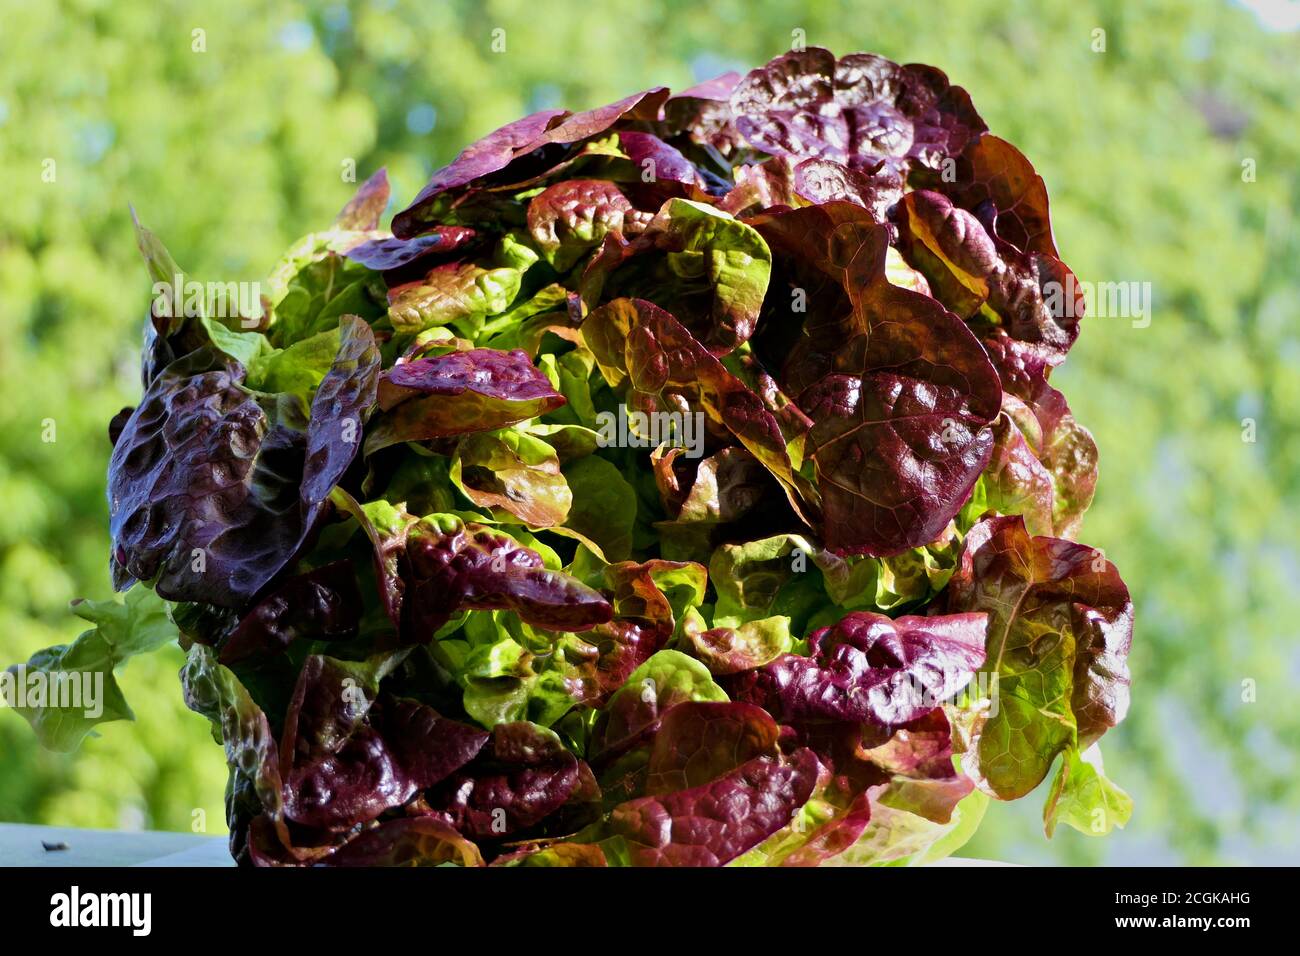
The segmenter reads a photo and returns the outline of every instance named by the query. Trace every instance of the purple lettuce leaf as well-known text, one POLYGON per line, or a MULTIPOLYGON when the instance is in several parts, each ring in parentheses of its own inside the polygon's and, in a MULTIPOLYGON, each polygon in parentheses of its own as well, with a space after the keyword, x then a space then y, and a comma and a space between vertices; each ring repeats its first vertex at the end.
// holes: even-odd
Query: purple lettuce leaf
POLYGON ((648 759, 645 792, 651 795, 667 794, 708 784, 750 760, 764 755, 775 756, 779 729, 772 717, 759 706, 736 702, 691 701, 678 704, 668 710, 660 721, 648 759))
POLYGON ((905 174, 914 165, 937 170, 945 159, 961 154, 973 138, 988 128, 961 87, 951 86, 944 72, 919 64, 900 65, 873 54, 851 54, 838 60, 826 49, 811 47, 787 53, 750 72, 733 91, 730 102, 738 130, 750 144, 771 154, 829 159, 855 168, 883 162, 905 174))
POLYGON ((888 221, 890 211, 901 198, 903 183, 901 176, 893 169, 882 164, 879 169, 856 169, 830 159, 807 159, 794 167, 792 187, 796 194, 811 203, 818 204, 834 201, 850 201, 867 209, 874 221, 882 224, 888 221))
POLYGON ((544 568, 541 556, 503 533, 446 514, 424 518, 409 527, 400 571, 406 585, 401 608, 401 629, 404 640, 426 642, 454 614, 462 609, 513 610, 524 622, 549 630, 584 631, 610 621, 614 613, 609 601, 600 593, 567 574, 544 568))
POLYGON ((390 198, 390 187, 385 168, 381 168, 366 180, 335 218, 334 226, 337 230, 362 232, 376 230, 390 198))
POLYGON ((528 232, 544 258, 559 272, 566 272, 588 252, 599 245, 608 232, 628 233, 644 227, 645 222, 637 223, 633 217, 635 208, 616 184, 607 181, 590 179, 570 179, 552 185, 533 198, 528 204, 527 217, 528 232))
POLYGON ((648 739, 648 731, 652 732, 663 715, 678 704, 690 701, 726 701, 726 695, 701 663, 676 650, 660 650, 635 669, 602 709, 593 732, 590 753, 596 758, 622 750, 630 744, 648 739))
POLYGON ((917 834, 932 836, 951 819, 956 804, 972 790, 973 782, 954 768, 951 728, 943 710, 938 707, 912 722, 893 728, 853 723, 815 721, 785 728, 784 746, 805 745, 815 752, 822 768, 815 792, 794 821, 739 861, 743 865, 788 866, 816 866, 843 854, 852 862, 884 863, 914 851, 917 834))
POLYGON ((154 380, 120 434, 109 467, 110 530, 114 542, 112 564, 115 587, 123 589, 136 579, 149 581, 168 600, 199 601, 233 609, 245 606, 290 562, 329 508, 327 498, 355 457, 365 420, 374 406, 380 359, 369 325, 355 317, 344 317, 340 350, 314 397, 305 433, 270 419, 254 397, 242 387, 244 369, 204 348, 174 362, 154 380))
POLYGON ((728 157, 745 145, 735 126, 730 104, 731 94, 741 79, 739 73, 729 72, 669 96, 663 106, 664 127, 668 136, 684 136, 694 143, 728 157))
POLYGON ((997 328, 1013 339, 1042 347, 1059 364, 1075 340, 1085 307, 1082 289, 1072 272, 1053 254, 1022 250, 988 231, 984 222, 939 193, 916 189, 903 200, 900 218, 900 249, 926 277, 935 295, 946 307, 964 317, 975 319, 983 308, 998 316, 997 328))
POLYGON ((365 723, 369 711, 378 694, 379 683, 400 661, 399 655, 381 654, 362 662, 345 661, 320 655, 310 655, 303 663, 287 710, 281 735, 280 774, 288 782, 295 769, 312 765, 327 756, 337 753, 365 723))
MULTIPOLYGON (((394 216, 392 230, 398 238, 409 239, 438 223, 437 218, 448 193, 454 194, 487 179, 519 179, 528 160, 545 165, 549 148, 566 146, 603 133, 623 119, 654 120, 667 95, 666 88, 655 88, 595 109, 573 114, 560 110, 541 111, 507 125, 469 146, 448 166, 436 172, 411 205, 394 216)), ((558 164, 561 154, 551 154, 550 165, 558 164)))
POLYGON ((422 263, 426 264, 434 258, 463 249, 477 239, 477 233, 470 228, 458 226, 443 226, 407 241, 394 237, 370 239, 350 248, 345 254, 347 258, 374 271, 389 272, 422 263))
POLYGON ((307 436, 307 453, 301 491, 303 505, 317 513, 324 507, 331 491, 349 467, 360 448, 362 429, 375 407, 380 376, 381 356, 369 325, 352 315, 341 320, 342 339, 339 350, 329 372, 323 378, 313 398, 307 436))
POLYGON ((488 736, 477 728, 445 718, 428 706, 409 699, 378 699, 380 681, 399 658, 383 654, 366 662, 346 662, 315 655, 306 659, 288 711, 280 751, 280 774, 285 783, 285 816, 296 823, 315 828, 344 829, 376 818, 387 810, 407 803, 419 790, 436 785, 478 755, 488 736))
POLYGON ((951 182, 939 178, 933 188, 945 193, 958 205, 972 212, 982 213, 989 210, 995 223, 995 235, 1025 252, 1035 252, 1059 258, 1052 231, 1046 185, 1027 158, 1011 144, 1001 138, 985 133, 971 143, 957 159, 955 176, 951 182))
POLYGON ((964 323, 927 296, 890 284, 885 275, 889 231, 859 206, 839 201, 761 216, 753 222, 787 263, 792 293, 805 292, 808 312, 775 313, 768 321, 784 321, 800 332, 788 349, 780 383, 814 424, 806 436, 805 453, 815 461, 822 502, 822 530, 827 548, 836 553, 887 556, 934 541, 966 500, 992 452, 991 423, 999 411, 1001 392, 997 375, 983 348, 964 323))
POLYGON ((607 826, 610 835, 621 838, 633 866, 721 866, 736 858, 784 827, 812 793, 818 777, 818 760, 811 750, 803 748, 784 760, 765 755, 751 759, 730 773, 707 784, 669 794, 642 797, 621 804, 611 812, 607 826))
POLYGON ((384 373, 379 382, 379 403, 384 413, 377 418, 366 439, 366 454, 400 442, 425 440, 501 428, 541 415, 565 404, 565 399, 522 350, 504 352, 491 349, 474 349, 400 363, 384 373))
POLYGON ((294 821, 310 827, 346 829, 358 823, 373 820, 390 808, 402 805, 414 795, 416 788, 395 764, 382 737, 368 725, 355 729, 337 751, 322 754, 310 762, 294 768, 286 787, 286 813, 294 821))
POLYGON ((362 603, 354 569, 348 561, 336 561, 285 580, 276 586, 249 611, 220 643, 220 662, 227 665, 249 658, 281 652, 296 640, 335 641, 346 640, 356 635, 362 611, 362 603))
POLYGON ((820 719, 897 726, 917 719, 963 688, 983 663, 987 616, 979 613, 926 617, 909 616, 893 619, 870 612, 852 612, 832 626, 821 628, 809 636, 810 657, 787 654, 729 684, 734 696, 760 704, 784 722, 820 719))
POLYGON ((477 847, 439 817, 427 815, 387 820, 351 839, 327 858, 330 865, 344 867, 402 867, 435 866, 451 863, 469 867, 482 866, 483 861, 477 847))
POLYGON ((797 163, 788 157, 778 156, 761 163, 742 164, 736 167, 733 174, 734 182, 718 201, 718 207, 732 215, 744 219, 755 214, 778 208, 799 206, 803 204, 794 184, 794 169, 797 163))
POLYGON ((527 722, 497 724, 491 732, 491 743, 475 761, 450 777, 426 796, 429 806, 450 820, 459 832, 473 840, 500 840, 532 828, 565 804, 579 787, 582 776, 579 759, 568 751, 554 733, 527 722))
POLYGON ((499 128, 465 148, 452 163, 436 172, 410 205, 394 216, 391 228, 398 239, 412 239, 430 227, 438 224, 431 208, 440 194, 463 187, 483 177, 500 171, 518 156, 531 152, 533 144, 554 121, 567 114, 563 110, 550 109, 536 112, 499 128))
POLYGON ((870 789, 879 786, 889 778, 885 772, 861 756, 860 746, 864 729, 860 724, 818 722, 786 728, 782 745, 805 747, 814 753, 818 762, 818 775, 816 785, 809 799, 790 822, 738 861, 738 865, 751 865, 800 867, 815 866, 853 846, 866 830, 874 815, 870 789))
POLYGON ((726 702, 727 696, 700 662, 676 650, 659 650, 628 675, 626 682, 605 704, 593 727, 587 751, 598 774, 607 807, 644 794, 652 746, 662 717, 678 705, 688 702, 726 702))
POLYGON ((642 182, 679 184, 690 188, 671 191, 686 198, 703 198, 701 176, 695 166, 678 150, 653 134, 641 131, 623 130, 619 132, 619 144, 621 151, 627 155, 642 177, 642 182))
MULTIPOLYGON (((954 768, 951 729, 943 710, 936 709, 918 720, 888 732, 862 728, 863 734, 855 740, 849 763, 836 762, 837 772, 848 768, 855 785, 855 800, 870 807, 870 818, 849 846, 838 840, 835 847, 846 865, 886 864, 921 853, 945 832, 959 804, 973 789, 972 780, 954 768)), ((810 859, 801 851, 785 864, 819 862, 825 854, 810 859)))
POLYGON ((476 757, 488 741, 488 733, 474 726, 444 717, 432 708, 413 699, 382 697, 371 710, 370 721, 382 736, 396 764, 417 789, 426 789, 439 783, 476 757))
POLYGON ((764 212, 834 201, 852 202, 868 210, 874 222, 883 223, 889 222, 890 212, 902 196, 903 179, 898 171, 883 164, 856 169, 830 159, 811 158, 800 161, 784 156, 776 156, 762 163, 737 167, 735 174, 735 185, 719 202, 720 208, 741 218, 748 218, 764 212))

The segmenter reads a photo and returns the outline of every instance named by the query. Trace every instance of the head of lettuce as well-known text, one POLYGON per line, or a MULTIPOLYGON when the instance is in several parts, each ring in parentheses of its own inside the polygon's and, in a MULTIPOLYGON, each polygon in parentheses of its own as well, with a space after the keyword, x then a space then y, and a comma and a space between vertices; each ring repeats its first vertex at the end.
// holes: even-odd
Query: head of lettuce
MULTIPOLYGON (((303 238, 272 270, 255 309, 239 294, 155 295, 146 328, 140 405, 114 418, 108 479, 114 583, 126 599, 79 605, 89 631, 11 671, 6 688, 78 674, 101 678, 101 703, 90 711, 63 697, 13 700, 47 745, 70 750, 100 721, 131 717, 112 672, 130 657, 178 639, 189 655, 181 676, 187 704, 208 719, 229 760, 228 815, 235 858, 258 865, 774 865, 919 863, 949 854, 974 832, 988 799, 1022 798, 1049 778, 1043 820, 1101 834, 1126 822, 1132 802, 1103 772, 1096 741, 1126 714, 1132 603, 1114 565, 1075 537, 1097 481, 1097 447, 1049 380, 1079 334, 1083 297, 1054 245, 1045 186, 1021 152, 989 131, 966 93, 934 68, 809 48, 675 94, 659 87, 587 112, 540 111, 472 144, 383 229, 389 183, 379 171, 326 229, 303 238)), ((165 292, 192 284, 152 233, 137 227, 150 278, 165 292)))

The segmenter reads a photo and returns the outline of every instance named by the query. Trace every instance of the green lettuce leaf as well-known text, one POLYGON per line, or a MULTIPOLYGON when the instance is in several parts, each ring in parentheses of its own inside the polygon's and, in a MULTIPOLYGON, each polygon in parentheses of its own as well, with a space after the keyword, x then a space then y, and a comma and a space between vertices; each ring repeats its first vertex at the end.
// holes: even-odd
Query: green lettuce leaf
POLYGON ((114 670, 133 656, 149 653, 176 639, 179 633, 168 612, 168 603, 139 583, 120 600, 73 602, 75 614, 94 625, 69 645, 60 645, 37 652, 26 664, 12 666, 0 675, 0 696, 30 724, 45 748, 60 752, 73 752, 98 724, 116 720, 134 720, 134 716, 114 677, 114 670))
POLYGON ((1107 834, 1115 827, 1124 828, 1132 814, 1133 802, 1129 795, 1105 776, 1098 746, 1094 746, 1085 752, 1070 747, 1065 753, 1051 787, 1044 810, 1045 835, 1052 837, 1058 824, 1063 823, 1086 835, 1098 836, 1107 834))

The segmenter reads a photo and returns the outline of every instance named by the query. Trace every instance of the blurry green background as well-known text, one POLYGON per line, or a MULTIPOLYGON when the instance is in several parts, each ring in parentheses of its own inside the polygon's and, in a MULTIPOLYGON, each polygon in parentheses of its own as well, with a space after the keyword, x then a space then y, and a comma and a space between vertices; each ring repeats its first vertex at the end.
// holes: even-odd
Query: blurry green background
MULTIPOLYGON (((1041 831, 1042 790, 1015 805, 996 805, 968 853, 1020 862, 1297 862, 1300 858, 1300 558, 1297 551, 1300 420, 1300 124, 1296 117, 1300 31, 1276 28, 1230 0, 1039 3, 993 0, 788 3, 745 0, 489 0, 299 3, 0 0, 0 667, 78 633, 68 600, 109 595, 104 478, 109 416, 138 397, 138 338, 151 287, 133 245, 128 201, 195 277, 257 281, 291 239, 327 223, 352 190, 340 173, 354 159, 359 179, 386 164, 402 205, 468 141, 527 112, 548 106, 589 107, 655 84, 680 88, 733 67, 744 71, 787 49, 801 29, 808 43, 935 64, 968 89, 991 128, 1026 151, 1050 186, 1058 246, 1081 280, 1152 282, 1154 304, 1149 328, 1116 317, 1085 320, 1082 338, 1055 379, 1102 448, 1102 482, 1082 535, 1119 564, 1137 603, 1131 714, 1104 742, 1109 775, 1131 791, 1137 806, 1128 830, 1095 840, 1066 829, 1049 843, 1041 831), (492 52, 495 29, 505 29, 505 52, 492 52), (1255 681, 1255 702, 1243 702, 1243 680, 1255 681), (1243 440, 1243 419, 1255 422, 1255 442, 1243 440), (55 422, 55 442, 41 440, 47 418, 55 422)), ((202 720, 182 707, 175 650, 127 666, 121 681, 138 721, 107 725, 73 757, 41 753, 20 717, 0 709, 0 820, 116 828, 191 829, 204 810, 208 832, 219 832, 225 765, 202 720)))

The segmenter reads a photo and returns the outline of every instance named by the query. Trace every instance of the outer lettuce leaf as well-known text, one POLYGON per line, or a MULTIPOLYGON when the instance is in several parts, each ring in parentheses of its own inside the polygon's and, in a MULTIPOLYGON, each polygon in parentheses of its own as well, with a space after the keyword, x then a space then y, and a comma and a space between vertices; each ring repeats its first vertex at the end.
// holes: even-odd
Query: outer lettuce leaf
POLYGON ((994 448, 989 464, 982 477, 986 502, 989 509, 1004 515, 1021 515, 1029 532, 1034 535, 1050 535, 1053 531, 1053 510, 1056 498, 1055 482, 1053 476, 1034 454, 1016 423, 1004 411, 994 423, 994 448))
POLYGON ((665 126, 672 135, 686 135, 692 143, 709 147, 727 158, 744 146, 743 141, 735 127, 730 105, 731 94, 741 79, 739 73, 729 72, 674 94, 666 100, 663 107, 665 126))
POLYGON ((1128 591, 1113 565, 1092 548, 1060 539, 1029 536, 1023 520, 1019 516, 986 518, 969 531, 960 564, 944 596, 949 611, 988 613, 987 661, 982 670, 997 677, 996 712, 989 715, 963 765, 983 790, 1001 799, 1013 799, 1028 793, 1042 781, 1056 756, 1071 748, 1086 748, 1122 719, 1128 707, 1129 678, 1126 660, 1131 640, 1133 610, 1128 591))
POLYGON ((356 193, 340 211, 336 217, 334 225, 337 230, 360 231, 369 231, 377 229, 381 218, 387 207, 390 197, 390 187, 387 177, 386 168, 381 168, 359 187, 356 193))
POLYGON ((1060 767, 1051 787, 1044 810, 1045 833, 1051 839, 1058 823, 1065 823, 1083 834, 1098 836, 1107 834, 1115 827, 1123 828, 1131 816, 1133 804, 1131 797, 1106 777, 1098 747, 1094 746, 1081 754, 1075 747, 1065 750, 1060 767))
POLYGON ((951 728, 943 712, 937 709, 895 729, 869 728, 853 724, 808 723, 795 727, 795 740, 813 749, 822 767, 815 792, 790 824, 741 859, 735 865, 806 866, 852 861, 855 865, 900 865, 931 853, 942 854, 963 843, 982 814, 982 806, 970 808, 971 781, 954 769, 951 728))
POLYGON ((852 202, 867 209, 874 221, 882 224, 888 221, 890 210, 902 195, 902 178, 893 168, 885 165, 876 170, 864 170, 849 167, 829 159, 808 159, 798 164, 792 171, 792 188, 800 198, 814 204, 840 200, 852 202))
POLYGON ((988 231, 980 220, 941 194, 918 189, 903 200, 904 253, 910 253, 942 303, 964 317, 989 319, 1014 339, 1043 346, 1060 362, 1075 340, 1085 307, 1082 288, 1065 264, 1051 254, 1022 250, 988 231))
POLYGON ((919 815, 876 803, 872 823, 854 845, 838 855, 823 862, 826 866, 918 866, 937 861, 952 855, 971 839, 983 818, 989 799, 982 791, 972 790, 954 808, 948 823, 939 823, 919 815))
POLYGON ((628 157, 640 175, 643 183, 647 181, 658 184, 680 184, 684 189, 663 190, 690 198, 702 197, 703 177, 693 163, 680 151, 656 136, 647 132, 623 129, 619 131, 619 147, 628 157))
POLYGON ((813 866, 835 856, 854 844, 865 831, 873 816, 870 788, 882 786, 888 775, 858 754, 863 730, 852 724, 819 722, 790 728, 794 741, 807 747, 817 756, 818 770, 816 785, 808 800, 787 824, 736 862, 737 866, 813 866))
POLYGON ((133 656, 148 653, 176 639, 179 634, 168 613, 167 604, 153 592, 138 584, 126 593, 124 601, 73 602, 75 614, 94 625, 69 645, 59 645, 38 652, 23 665, 14 665, 0 676, 0 698, 15 709, 31 726, 43 746, 57 752, 73 752, 98 724, 115 720, 134 720, 134 716, 114 678, 114 670, 133 656))
POLYGON ((161 596, 236 608, 245 605, 289 562, 326 512, 328 495, 346 471, 359 447, 363 425, 374 405, 380 358, 369 326, 358 318, 345 319, 340 348, 312 403, 305 433, 282 422, 272 424, 266 412, 241 386, 243 368, 225 362, 211 349, 201 349, 173 363, 155 379, 118 437, 109 469, 110 528, 114 546, 112 562, 115 585, 121 590, 137 579, 151 582, 161 596))
POLYGON ((997 236, 1026 252, 1036 252, 1059 258, 1052 233, 1046 185, 1027 158, 1010 143, 986 132, 969 144, 957 160, 955 177, 952 182, 939 181, 936 186, 948 195, 959 205, 973 212, 992 207, 997 236))
POLYGON ((281 778, 279 749, 267 718, 232 671, 218 663, 210 648, 195 643, 191 648, 181 676, 186 705, 212 722, 214 738, 224 747, 230 778, 227 796, 227 809, 232 857, 242 863, 249 859, 250 821, 256 817, 264 821, 272 839, 283 848, 288 846, 288 830, 283 818, 283 783, 281 778))
POLYGON ((561 148, 602 134, 621 119, 654 119, 669 92, 663 88, 655 88, 595 109, 577 113, 555 110, 541 111, 507 125, 469 146, 448 166, 436 172, 412 204, 394 217, 392 228, 398 238, 410 239, 432 225, 437 225, 458 200, 463 200, 466 187, 472 187, 488 177, 507 182, 527 178, 525 168, 529 163, 546 165, 550 156, 555 158, 549 165, 557 165, 565 151, 561 148))
POLYGON ((780 56, 748 74, 730 95, 737 129, 751 144, 770 153, 801 158, 816 156, 856 167, 884 162, 904 172, 914 165, 935 169, 947 158, 961 154, 973 137, 987 128, 961 87, 951 86, 942 71, 919 64, 901 66, 872 54, 851 54, 838 60, 826 49, 811 47, 780 56))

